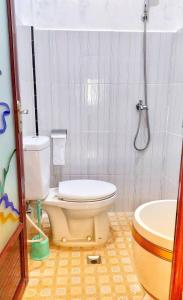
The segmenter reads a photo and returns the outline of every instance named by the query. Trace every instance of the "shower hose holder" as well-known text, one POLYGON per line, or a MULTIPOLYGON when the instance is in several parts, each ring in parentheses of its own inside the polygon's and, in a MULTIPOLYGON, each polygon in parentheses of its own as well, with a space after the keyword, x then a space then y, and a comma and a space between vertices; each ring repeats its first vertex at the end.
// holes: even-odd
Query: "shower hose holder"
POLYGON ((147 23, 148 19, 148 5, 149 7, 148 2, 149 1, 145 0, 144 5, 144 13, 142 17, 142 21, 145 22, 146 21, 147 23))

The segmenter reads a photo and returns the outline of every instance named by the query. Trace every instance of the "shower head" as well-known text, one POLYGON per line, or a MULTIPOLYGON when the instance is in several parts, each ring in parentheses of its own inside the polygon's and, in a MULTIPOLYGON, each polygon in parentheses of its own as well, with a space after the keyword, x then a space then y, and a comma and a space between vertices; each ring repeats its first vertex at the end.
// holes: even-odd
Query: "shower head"
POLYGON ((151 7, 151 6, 155 6, 159 5, 159 0, 145 0, 144 2, 144 6, 148 7, 147 8, 147 9, 151 7))
POLYGON ((155 6, 159 5, 159 0, 149 0, 148 3, 149 1, 149 6, 155 6))

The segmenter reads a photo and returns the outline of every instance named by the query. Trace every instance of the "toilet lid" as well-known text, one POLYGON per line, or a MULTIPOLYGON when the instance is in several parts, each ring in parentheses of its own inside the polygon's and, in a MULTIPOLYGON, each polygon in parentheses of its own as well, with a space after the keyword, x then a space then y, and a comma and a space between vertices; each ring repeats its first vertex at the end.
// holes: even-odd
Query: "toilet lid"
POLYGON ((68 201, 77 201, 79 202, 83 200, 87 201, 94 201, 101 200, 107 198, 108 198, 114 195, 116 191, 116 186, 110 183, 102 181, 92 180, 72 180, 68 181, 64 181, 59 183, 59 186, 58 197, 68 201))

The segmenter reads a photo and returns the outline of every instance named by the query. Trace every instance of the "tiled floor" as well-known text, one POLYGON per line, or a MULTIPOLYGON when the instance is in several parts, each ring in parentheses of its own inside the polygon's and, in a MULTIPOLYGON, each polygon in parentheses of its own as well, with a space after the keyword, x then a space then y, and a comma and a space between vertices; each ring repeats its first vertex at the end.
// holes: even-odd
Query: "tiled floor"
POLYGON ((103 247, 96 249, 82 250, 84 249, 65 249, 57 247, 51 244, 51 254, 48 260, 40 262, 29 260, 29 272, 30 277, 28 286, 25 294, 23 300, 36 300, 41 299, 58 300, 143 300, 144 293, 138 282, 133 265, 132 257, 131 234, 130 228, 131 220, 131 213, 110 213, 109 216, 111 224, 111 237, 108 243, 103 247), (88 254, 100 254, 102 257, 102 264, 98 265, 88 265, 86 259, 88 254))

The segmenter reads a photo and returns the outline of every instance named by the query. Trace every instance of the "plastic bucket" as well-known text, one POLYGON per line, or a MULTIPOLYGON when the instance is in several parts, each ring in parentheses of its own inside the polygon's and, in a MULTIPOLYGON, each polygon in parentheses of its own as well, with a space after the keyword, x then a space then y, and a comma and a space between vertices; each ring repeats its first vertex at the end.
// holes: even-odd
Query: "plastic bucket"
MULTIPOLYGON (((31 243, 31 251, 30 253, 31 259, 38 261, 46 259, 50 254, 49 245, 49 240, 50 239, 46 238, 45 239, 39 242, 37 242, 31 243)), ((32 238, 32 240, 35 240, 40 239, 40 233, 32 238)))

